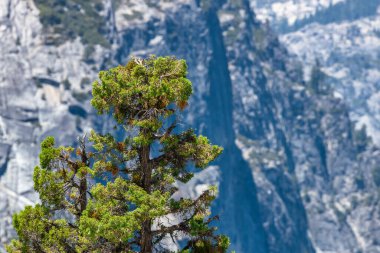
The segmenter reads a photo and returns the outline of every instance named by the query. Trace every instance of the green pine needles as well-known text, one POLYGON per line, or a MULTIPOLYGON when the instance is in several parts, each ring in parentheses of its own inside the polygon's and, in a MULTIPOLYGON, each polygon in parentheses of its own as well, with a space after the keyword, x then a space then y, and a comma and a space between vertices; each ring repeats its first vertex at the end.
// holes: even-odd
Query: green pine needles
POLYGON ((13 223, 19 237, 6 247, 9 252, 170 252, 164 248, 164 240, 180 242, 182 252, 225 252, 229 245, 229 239, 225 236, 215 234, 216 227, 211 226, 211 222, 219 218, 210 216, 209 208, 216 195, 216 187, 211 187, 200 195, 197 199, 177 198, 172 197, 177 190, 174 185, 175 181, 188 182, 194 175, 187 170, 189 163, 202 170, 222 152, 222 148, 211 144, 206 137, 196 135, 192 130, 178 131, 176 114, 185 108, 192 91, 192 83, 186 78, 187 66, 184 60, 179 60, 173 57, 151 57, 144 59, 132 58, 126 66, 119 66, 99 73, 99 80, 93 83, 93 93, 92 106, 101 114, 112 113, 119 127, 123 129, 126 137, 121 140, 109 134, 103 135, 92 131, 87 142, 85 138, 79 139, 79 148, 56 146, 53 137, 48 137, 41 143, 40 166, 35 168, 33 177, 35 190, 39 193, 41 203, 33 207, 29 206, 14 216, 13 223))

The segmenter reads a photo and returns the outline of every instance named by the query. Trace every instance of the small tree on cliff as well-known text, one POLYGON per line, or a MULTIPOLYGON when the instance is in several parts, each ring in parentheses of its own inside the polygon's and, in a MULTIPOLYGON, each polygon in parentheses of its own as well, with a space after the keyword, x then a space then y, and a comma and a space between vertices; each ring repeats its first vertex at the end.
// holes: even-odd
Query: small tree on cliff
POLYGON ((228 237, 213 234, 216 228, 209 224, 218 217, 210 217, 209 206, 215 196, 215 188, 204 191, 197 199, 172 198, 173 194, 177 190, 173 184, 177 180, 186 182, 194 176, 186 169, 189 162, 200 168, 204 168, 221 153, 222 148, 210 144, 206 137, 195 135, 191 129, 175 133, 177 112, 185 108, 192 91, 192 83, 186 78, 187 68, 185 61, 169 57, 151 57, 147 59, 133 59, 125 66, 120 66, 99 73, 99 81, 93 82, 93 94, 92 105, 101 114, 112 112, 120 128, 124 129, 126 138, 121 141, 109 134, 104 135, 92 132, 89 139, 93 146, 87 147, 84 137, 77 149, 70 147, 56 147, 52 136, 47 138, 41 143, 40 166, 35 168, 33 177, 35 190, 40 194, 41 203, 33 207, 29 206, 14 216, 13 222, 19 238, 8 245, 7 250, 12 252, 163 252, 162 243, 163 238, 179 239, 185 241, 181 252, 224 252, 229 244, 228 237))

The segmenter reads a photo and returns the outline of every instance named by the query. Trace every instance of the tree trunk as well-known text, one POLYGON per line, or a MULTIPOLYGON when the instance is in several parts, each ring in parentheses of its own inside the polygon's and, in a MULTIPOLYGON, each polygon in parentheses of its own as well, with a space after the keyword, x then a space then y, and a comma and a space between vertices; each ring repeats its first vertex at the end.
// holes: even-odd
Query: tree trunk
POLYGON ((147 220, 149 221, 145 221, 142 226, 141 245, 141 253, 151 253, 153 248, 152 239, 151 222, 151 220, 147 220))
POLYGON ((84 178, 80 179, 80 187, 79 191, 80 197, 79 195, 80 212, 80 216, 86 208, 87 204, 87 180, 85 176, 84 178))
MULTIPOLYGON (((145 191, 149 193, 151 192, 152 171, 152 167, 150 163, 150 145, 146 146, 143 146, 140 151, 140 156, 141 168, 143 173, 142 182, 142 186, 145 191)), ((141 245, 141 253, 151 253, 153 248, 152 237, 152 229, 151 231, 152 222, 149 218, 148 220, 144 221, 142 225, 140 245, 141 245)))
POLYGON ((140 159, 142 172, 143 172, 142 185, 143 189, 149 193, 151 192, 151 183, 152 170, 149 158, 150 152, 150 146, 143 146, 141 149, 140 159))
MULTIPOLYGON (((81 216, 83 212, 86 208, 87 204, 87 179, 85 175, 84 177, 80 179, 79 188, 79 202, 80 208, 79 206, 80 212, 79 216, 80 214, 81 216)), ((85 140, 84 137, 81 141, 81 162, 87 166, 89 166, 89 160, 86 151, 85 140)))

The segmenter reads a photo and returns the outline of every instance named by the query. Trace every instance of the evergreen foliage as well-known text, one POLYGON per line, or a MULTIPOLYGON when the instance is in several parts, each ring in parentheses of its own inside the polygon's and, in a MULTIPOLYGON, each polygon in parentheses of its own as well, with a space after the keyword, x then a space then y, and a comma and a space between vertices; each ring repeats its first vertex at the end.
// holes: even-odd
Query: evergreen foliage
POLYGON ((375 184, 379 189, 380 187, 380 167, 378 166, 377 166, 373 168, 372 171, 372 177, 375 184))
POLYGON ((211 144, 205 136, 198 136, 191 130, 178 131, 176 113, 185 108, 192 91, 192 83, 186 78, 187 68, 185 60, 178 60, 172 57, 152 57, 145 59, 133 59, 125 66, 120 66, 99 73, 99 80, 93 83, 93 94, 92 105, 100 114, 112 113, 120 128, 125 130, 126 139, 120 140, 110 134, 100 134, 92 131, 89 138, 91 146, 82 138, 77 149, 70 147, 56 147, 54 137, 47 137, 41 144, 40 165, 35 168, 33 177, 35 190, 40 194, 41 203, 33 207, 29 206, 14 216, 13 222, 19 238, 6 247, 9 252, 166 252, 161 243, 164 238, 175 239, 186 242, 180 252, 225 252, 229 245, 229 239, 223 235, 215 235, 216 228, 209 223, 219 218, 210 216, 209 208, 216 195, 215 187, 206 190, 196 199, 174 198, 173 195, 177 190, 173 183, 177 180, 183 182, 190 180, 194 175, 187 169, 189 164, 193 164, 200 169, 204 168, 222 152, 222 148, 211 144), (171 217, 175 217, 175 221, 167 222, 171 217))
POLYGON ((288 33, 292 32, 297 31, 309 24, 316 23, 322 24, 339 23, 358 20, 358 19, 371 16, 376 15, 377 8, 380 2, 379 0, 368 1, 364 5, 362 0, 347 0, 332 4, 330 3, 330 7, 317 9, 315 13, 305 18, 296 20, 294 24, 289 26, 288 22, 283 22, 280 27, 281 33, 288 33))
POLYGON ((321 91, 322 85, 325 78, 324 74, 321 70, 320 62, 317 60, 315 64, 312 68, 311 74, 311 78, 309 84, 310 90, 315 94, 319 94, 321 91))
POLYGON ((354 128, 353 139, 359 153, 365 151, 368 145, 372 143, 372 139, 369 135, 368 137, 366 125, 363 125, 359 130, 355 130, 354 128))
POLYGON ((40 20, 48 34, 46 42, 53 44, 60 44, 67 40, 72 40, 79 36, 84 44, 94 45, 98 44, 103 46, 107 46, 108 42, 105 37, 106 32, 106 24, 105 17, 99 14, 105 9, 101 0, 94 0, 90 1, 84 0, 35 0, 36 5, 40 11, 40 20))

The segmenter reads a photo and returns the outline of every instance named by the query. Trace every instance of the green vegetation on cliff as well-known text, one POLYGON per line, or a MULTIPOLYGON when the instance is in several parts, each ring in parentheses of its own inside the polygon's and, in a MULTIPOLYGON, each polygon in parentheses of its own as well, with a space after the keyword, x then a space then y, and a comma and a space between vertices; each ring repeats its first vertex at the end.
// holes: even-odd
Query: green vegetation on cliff
POLYGON ((44 27, 48 35, 46 39, 46 43, 55 44, 60 44, 65 41, 74 39, 79 36, 82 40, 83 43, 93 45, 98 44, 106 46, 108 43, 105 37, 106 31, 105 17, 100 14, 104 9, 103 1, 99 0, 94 0, 90 1, 84 0, 35 0, 35 2, 40 11, 40 20, 44 27))

